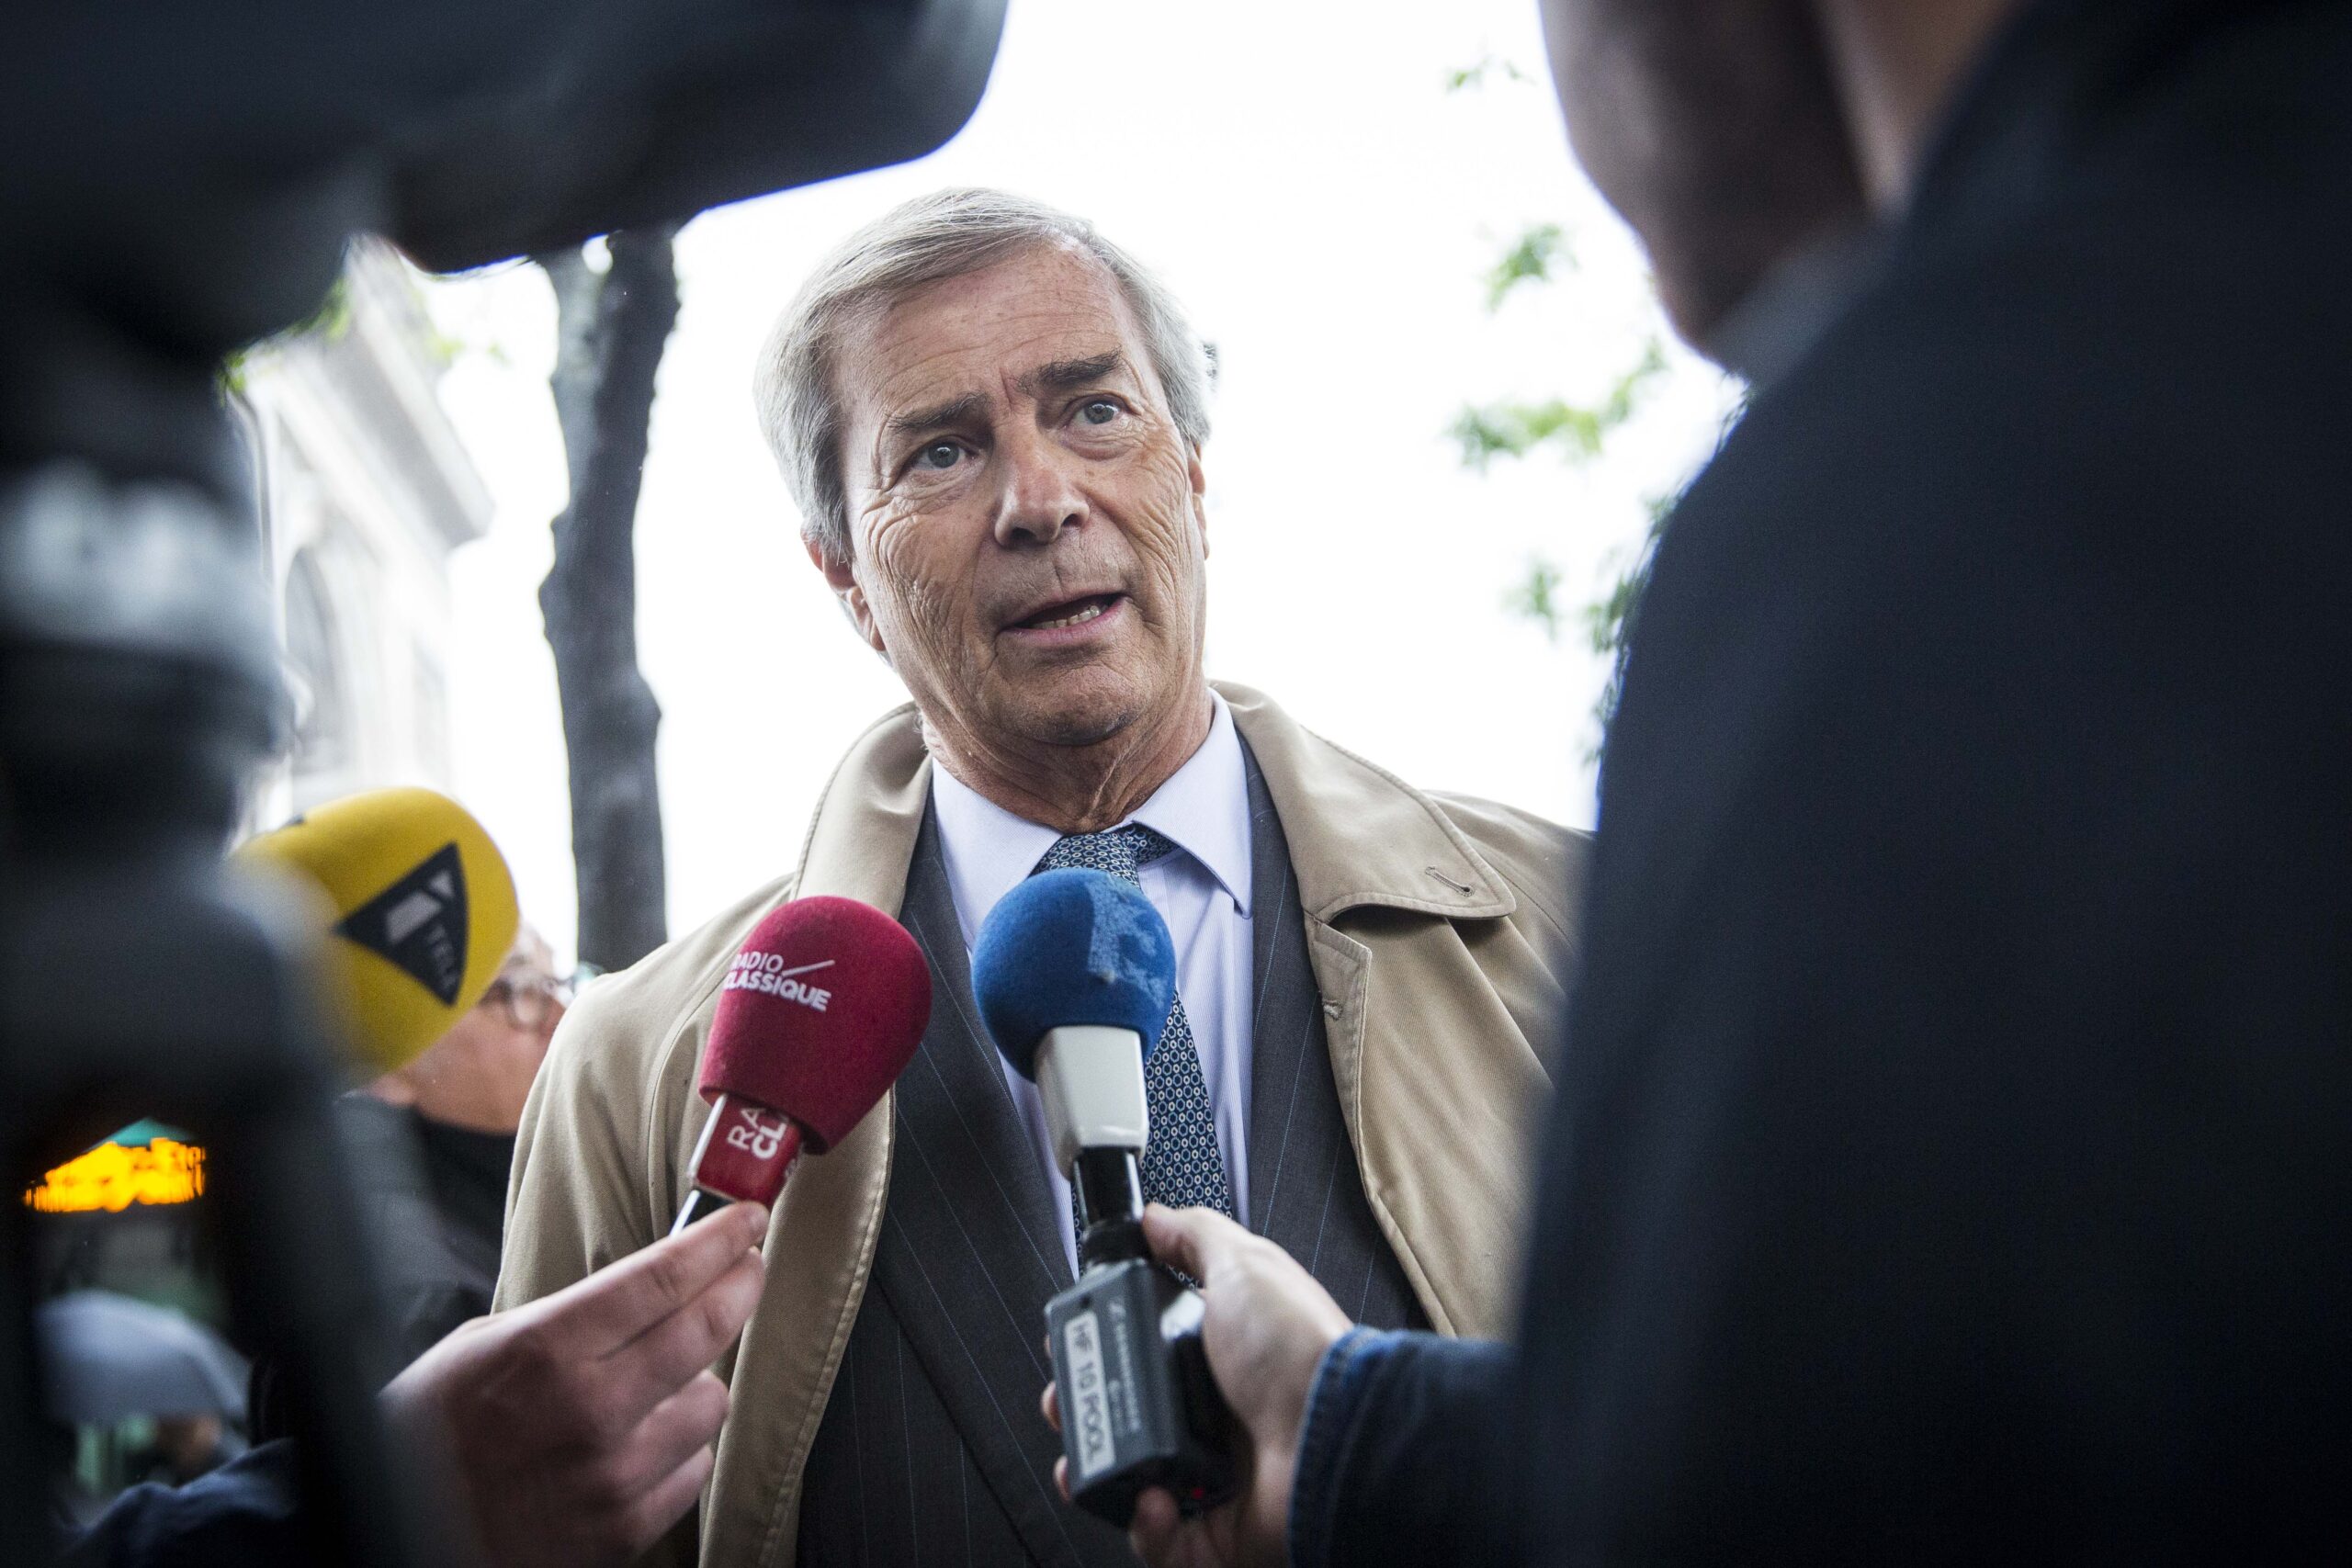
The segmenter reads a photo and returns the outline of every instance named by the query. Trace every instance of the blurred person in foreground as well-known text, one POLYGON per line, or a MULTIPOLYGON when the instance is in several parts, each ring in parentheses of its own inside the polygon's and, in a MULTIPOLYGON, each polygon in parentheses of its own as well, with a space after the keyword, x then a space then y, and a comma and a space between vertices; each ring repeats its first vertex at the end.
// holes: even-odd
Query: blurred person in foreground
MULTIPOLYGON (((488 1320, 514 1124, 570 989, 553 974, 548 944, 526 925, 491 988, 443 1039, 402 1069, 337 1102, 378 1241, 400 1373, 380 1398, 399 1441, 425 1452, 486 1568, 616 1564, 632 1560, 690 1507, 707 1478, 728 1395, 707 1369, 735 1338, 761 1289, 763 1215, 753 1206, 644 1252, 525 1311, 488 1320)), ((74 1543, 69 1563, 222 1565, 304 1561, 292 1438, 280 1438, 197 1480, 179 1447, 166 1450, 173 1469, 124 1495, 74 1543)))
MULTIPOLYGON (((528 1091, 571 993, 571 982, 557 976, 546 941, 526 921, 488 989, 444 1036, 408 1064, 335 1100, 335 1115, 372 1247, 392 1371, 407 1366, 458 1327, 489 1312, 496 1281, 515 1132, 528 1091)), ((279 1369, 265 1358, 255 1363, 251 1404, 256 1439, 284 1436, 288 1419, 279 1369)))
POLYGON ((1167 918, 1178 949, 1179 997, 1146 1072, 1152 1134, 1141 1174, 1148 1196, 1208 1205, 1295 1252, 1358 1319, 1462 1333, 1501 1331, 1549 1040, 1563 996, 1581 840, 1552 824, 1488 802, 1424 793, 1306 730, 1262 694, 1206 680, 1206 358, 1172 298, 1083 220, 999 192, 961 190, 910 201, 850 239, 811 276, 769 344, 761 405, 802 516, 807 547, 865 645, 886 659, 913 698, 854 744, 818 807, 799 868, 583 997, 560 1032, 525 1117, 499 1302, 524 1303, 662 1235, 680 1206, 707 1108, 694 1086, 725 970, 747 929, 785 898, 828 893, 898 913, 931 960, 930 1032, 885 1105, 786 1187, 768 1247, 780 1268, 730 1370, 737 1396, 701 1518, 665 1545, 673 1562, 1128 1562, 1121 1534, 1061 1505, 1051 1480, 1057 1442, 1035 1416, 1046 1300, 1074 1278, 1071 1205, 1035 1087, 1010 1071, 979 1028, 968 977, 969 944, 998 899, 1039 869, 1090 865, 1136 883, 1167 918))
POLYGON ((556 974, 548 942, 526 922, 497 976, 479 1001, 437 1043, 407 1065, 337 1102, 339 1122, 356 1158, 380 1175, 360 1193, 375 1222, 397 1365, 406 1365, 466 1321, 489 1312, 503 1242, 504 1205, 517 1129, 529 1089, 571 996, 571 983, 556 974))
POLYGON ((1151 1214, 1154 1245, 1206 1282, 1208 1353, 1251 1435, 1251 1489, 1238 1506, 1180 1526, 1164 1494, 1146 1500, 1136 1540, 1153 1562, 2270 1561, 2341 1548, 2352 1427, 2352 865, 2348 865, 2351 484, 2352 6, 2286 0, 1551 0, 1553 68, 1577 153, 1645 242, 1679 330, 1756 377, 1753 406, 1665 531, 1609 740, 1585 944, 1515 1343, 1478 1347, 1367 1332, 1276 1248, 1201 1212, 1151 1214), (1824 259, 1865 208, 1876 232, 1824 259))
MULTIPOLYGON (((727 1390, 708 1369, 731 1345, 762 1292, 764 1211, 741 1203, 526 1308, 466 1324, 399 1374, 379 1397, 395 1445, 412 1454, 452 1511, 440 1521, 481 1568, 597 1568, 631 1562, 690 1508, 710 1472, 713 1441, 727 1411, 727 1390)), ((296 1438, 277 1438, 182 1486, 134 1485, 86 1528, 61 1540, 61 1562, 72 1568, 229 1568, 317 1562, 300 1506, 296 1438)))

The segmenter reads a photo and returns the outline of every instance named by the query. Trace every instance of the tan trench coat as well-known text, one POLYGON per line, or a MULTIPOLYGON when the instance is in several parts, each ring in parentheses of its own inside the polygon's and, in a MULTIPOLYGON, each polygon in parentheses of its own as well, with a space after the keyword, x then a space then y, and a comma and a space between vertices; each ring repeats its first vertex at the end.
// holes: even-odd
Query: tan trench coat
MULTIPOLYGON (((1300 728, 1259 693, 1219 684, 1281 817, 1296 874, 1339 1094, 1372 1210, 1432 1325, 1450 1334, 1487 1337, 1507 1331, 1535 1134, 1550 1085, 1543 1059, 1562 1009, 1586 848, 1582 838, 1527 814, 1477 800, 1427 795, 1300 728)), ((752 923, 796 893, 846 896, 897 912, 930 788, 930 764, 911 707, 900 707, 866 732, 843 759, 815 814, 798 870, 584 994, 561 1025, 526 1106, 516 1148, 498 1307, 553 1292, 662 1235, 687 1192, 683 1165, 707 1111, 693 1083, 724 968, 752 923)), ((888 1099, 841 1145, 796 1169, 772 1217, 766 1291, 723 1375, 740 1385, 699 1519, 684 1522, 649 1560, 702 1562, 787 1568, 795 1556, 800 1475, 869 1274, 891 1165, 892 1121, 888 1099)))

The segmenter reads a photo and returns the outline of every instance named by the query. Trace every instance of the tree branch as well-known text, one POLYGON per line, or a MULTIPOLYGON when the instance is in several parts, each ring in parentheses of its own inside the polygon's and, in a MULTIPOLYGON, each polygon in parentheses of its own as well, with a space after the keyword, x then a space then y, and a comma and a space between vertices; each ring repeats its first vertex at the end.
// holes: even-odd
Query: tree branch
POLYGON ((558 308, 557 356, 548 380, 567 455, 570 494, 579 494, 582 485, 580 467, 593 443, 589 408, 597 374, 594 327, 603 276, 591 268, 579 250, 536 254, 531 258, 548 276, 558 308))
POLYGON ((610 266, 598 275, 576 251, 533 258, 548 276, 559 307, 559 347, 550 387, 566 447, 571 502, 552 522, 556 558, 538 595, 556 664, 568 756, 582 960, 609 969, 633 963, 664 939, 665 881, 655 758, 660 709, 637 664, 633 534, 659 365, 679 308, 670 227, 609 236, 610 266))

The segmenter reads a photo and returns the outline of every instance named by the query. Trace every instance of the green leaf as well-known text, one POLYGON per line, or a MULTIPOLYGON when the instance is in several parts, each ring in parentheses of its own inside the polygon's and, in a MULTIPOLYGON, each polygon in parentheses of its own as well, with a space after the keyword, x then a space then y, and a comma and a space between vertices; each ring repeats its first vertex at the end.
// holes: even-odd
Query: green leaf
POLYGON ((424 332, 424 340, 421 346, 428 360, 438 369, 446 370, 453 367, 467 346, 462 340, 443 331, 428 318, 424 332))
POLYGON ((1556 565, 1539 558, 1530 562, 1525 577, 1506 594, 1505 605, 1514 613, 1541 624, 1549 638, 1556 641, 1566 617, 1560 592, 1566 581, 1556 565))
POLYGON ((1566 250, 1564 231, 1558 223, 1549 223, 1529 226, 1487 276, 1487 308, 1490 313, 1498 311, 1510 293, 1521 284, 1551 281, 1555 266, 1572 271, 1576 264, 1573 254, 1566 250))
POLYGON ((1450 428, 1465 466, 1484 473, 1496 457, 1523 457, 1546 446, 1557 447, 1570 461, 1580 462, 1599 455, 1608 431, 1623 418, 1610 419, 1610 409, 1582 407, 1555 399, 1536 402, 1508 401, 1464 409, 1450 428))
POLYGON ((311 334, 332 341, 339 339, 349 331, 354 319, 347 274, 338 276, 319 305, 309 317, 265 339, 243 346, 225 356, 214 378, 224 395, 243 392, 254 355, 311 334))
POLYGON ((1621 375, 1597 404, 1579 406, 1556 398, 1539 401, 1508 400, 1464 410, 1449 428, 1464 466, 1483 473, 1498 457, 1522 457, 1545 446, 1556 446, 1570 462, 1583 462, 1599 456, 1610 433, 1632 419, 1644 389, 1667 368, 1662 344, 1652 335, 1639 361, 1621 375))
POLYGON ((1614 652, 1623 643, 1626 620, 1646 581, 1646 566, 1639 565, 1621 574, 1604 595, 1583 607, 1581 614, 1592 652, 1606 655, 1614 652))
POLYGON ((1484 87, 1489 75, 1498 75, 1508 83, 1532 83, 1537 79, 1520 68, 1520 64, 1498 54, 1482 54, 1473 66, 1454 66, 1443 75, 1447 92, 1461 92, 1468 87, 1484 87))
POLYGON ((1645 341, 1640 360, 1618 378, 1602 404, 1602 416, 1607 426, 1611 429, 1630 419, 1639 395, 1647 385, 1666 370, 1667 366, 1662 341, 1653 333, 1645 341))
POLYGON ((1495 74, 1513 83, 1524 84, 1535 80, 1532 76, 1510 60, 1489 53, 1471 65, 1453 68, 1446 72, 1443 78, 1444 90, 1450 94, 1484 85, 1488 74, 1495 74))

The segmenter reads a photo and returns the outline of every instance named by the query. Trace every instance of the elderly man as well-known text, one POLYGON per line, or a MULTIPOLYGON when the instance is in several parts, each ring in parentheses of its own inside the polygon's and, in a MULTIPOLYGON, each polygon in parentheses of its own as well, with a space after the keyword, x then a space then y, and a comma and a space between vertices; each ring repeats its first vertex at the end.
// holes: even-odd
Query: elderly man
MULTIPOLYGON (((1206 389, 1204 358, 1177 306, 1130 258, 1076 219, 997 193, 955 190, 907 204, 851 240, 808 282, 774 336, 761 394, 773 442, 803 513, 808 550, 862 639, 891 663, 913 698, 854 745, 818 808, 799 869, 582 998, 558 1036, 523 1125, 500 1298, 507 1305, 563 1287, 661 1235, 679 1205, 704 1108, 692 1085, 725 964, 756 919, 794 895, 842 894, 898 913, 929 954, 935 993, 930 1033, 886 1105, 786 1188, 767 1244, 775 1272, 729 1370, 735 1397, 698 1528, 707 1563, 1126 1562, 1125 1541, 1060 1501, 1051 1477, 1058 1443, 1037 1416, 1044 1304, 1073 1274, 1070 1206, 1032 1088, 1007 1072, 978 1027, 967 976, 968 946, 995 901, 1037 869, 1089 864, 1136 881, 1168 918, 1180 951, 1179 1001, 1151 1062, 1148 1195, 1227 1213, 1292 1252, 1359 1321, 1489 1334, 1505 1325, 1531 1128, 1549 1087, 1540 1053, 1561 1006, 1581 846, 1555 826, 1493 804, 1427 795, 1304 730, 1261 694, 1204 680, 1206 389)), ((676 1560, 692 1554, 691 1526, 668 1543, 676 1560)))

